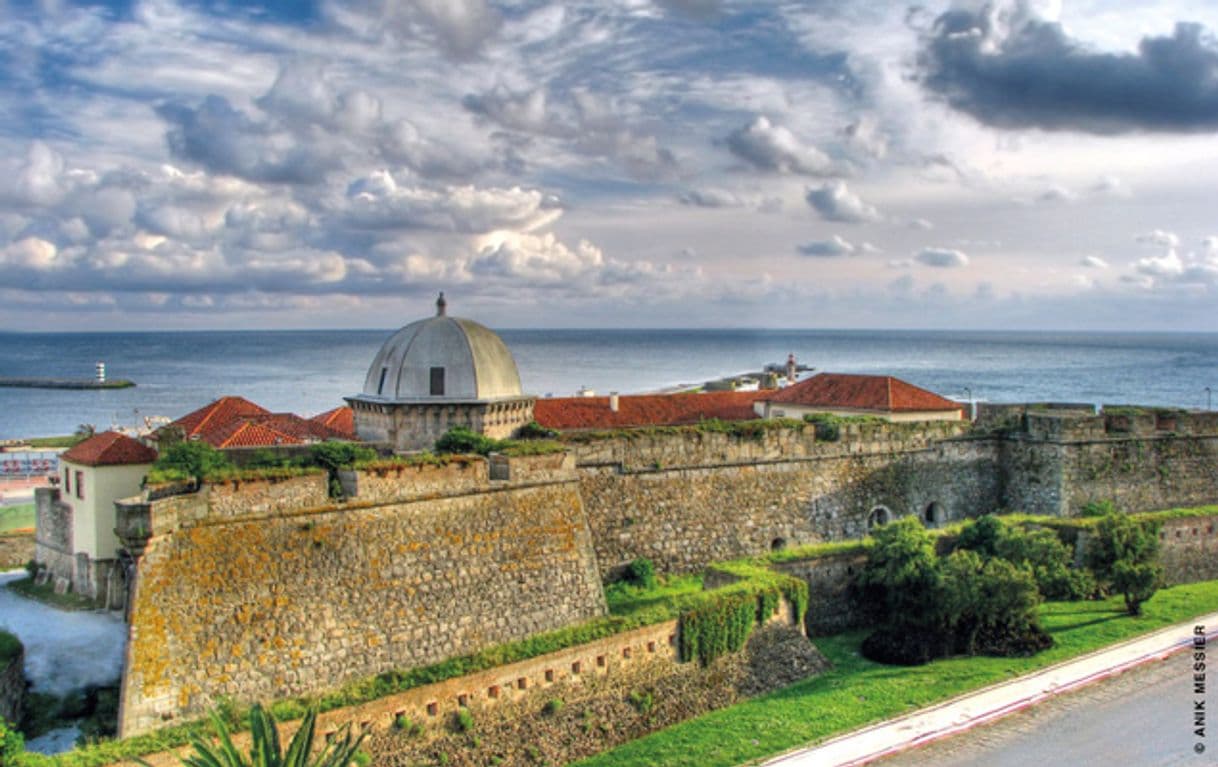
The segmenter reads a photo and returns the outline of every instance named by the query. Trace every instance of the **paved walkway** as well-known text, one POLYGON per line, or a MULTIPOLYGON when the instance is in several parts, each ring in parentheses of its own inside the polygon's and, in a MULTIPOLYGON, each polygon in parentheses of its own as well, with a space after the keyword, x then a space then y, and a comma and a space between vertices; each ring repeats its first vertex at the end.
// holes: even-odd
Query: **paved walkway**
POLYGON ((864 764, 925 743, 954 735, 1032 706, 1057 694, 1067 692, 1191 647, 1195 625, 1205 626, 1209 643, 1218 639, 1218 613, 1213 613, 1042 670, 1035 673, 964 695, 938 705, 833 739, 817 746, 793 751, 765 763, 777 767, 851 767, 864 764))

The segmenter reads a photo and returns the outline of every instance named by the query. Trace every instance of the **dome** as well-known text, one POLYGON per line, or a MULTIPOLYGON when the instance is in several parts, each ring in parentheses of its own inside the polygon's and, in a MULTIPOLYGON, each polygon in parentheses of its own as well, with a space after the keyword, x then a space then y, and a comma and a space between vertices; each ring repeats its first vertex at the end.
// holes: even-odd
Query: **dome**
POLYGON ((362 398, 391 402, 463 401, 484 401, 521 397, 521 387, 517 366, 508 348, 496 333, 472 320, 447 316, 442 293, 437 303, 437 315, 405 326, 391 336, 376 355, 367 373, 362 398))

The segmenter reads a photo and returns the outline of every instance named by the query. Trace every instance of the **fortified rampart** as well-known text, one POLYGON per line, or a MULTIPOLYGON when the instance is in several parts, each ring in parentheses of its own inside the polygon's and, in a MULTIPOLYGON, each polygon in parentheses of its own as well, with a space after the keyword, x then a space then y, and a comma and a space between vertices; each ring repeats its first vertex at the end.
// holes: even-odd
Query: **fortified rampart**
MULTIPOLYGON (((152 729, 180 716, 198 716, 219 698, 268 699, 315 692, 391 669, 424 665, 603 614, 604 600, 577 483, 569 472, 566 479, 491 481, 485 460, 355 472, 362 494, 348 504, 330 501, 325 474, 279 480, 220 483, 189 495, 119 503, 120 536, 140 554, 130 610, 130 633, 121 700, 120 731, 123 736, 152 729)), ((522 476, 531 459, 520 459, 522 476)))
MULTIPOLYGON (((119 534, 138 559, 130 609, 130 639, 123 686, 120 730, 124 736, 202 712, 222 695, 251 700, 314 693, 387 670, 417 667, 603 614, 602 577, 637 557, 651 558, 662 571, 696 571, 715 561, 760 554, 785 546, 860 537, 872 523, 913 514, 936 524, 999 509, 1072 516, 1088 501, 1114 499, 1127 512, 1214 501, 1218 496, 1218 415, 1177 413, 1166 415, 1027 410, 997 430, 971 430, 966 422, 905 423, 843 422, 837 434, 809 426, 735 430, 684 428, 567 436, 565 454, 453 460, 338 473, 348 501, 334 502, 326 475, 221 483, 190 493, 119 503, 119 534)), ((821 634, 851 624, 845 585, 859 561, 844 555, 780 566, 810 583, 809 628, 821 634)), ((1213 528, 1181 550, 1181 571, 1207 558, 1213 528)))
POLYGON ((17 723, 21 721, 25 709, 26 687, 26 681, 24 675, 24 647, 20 649, 7 658, 0 658, 0 720, 5 720, 12 723, 17 723))

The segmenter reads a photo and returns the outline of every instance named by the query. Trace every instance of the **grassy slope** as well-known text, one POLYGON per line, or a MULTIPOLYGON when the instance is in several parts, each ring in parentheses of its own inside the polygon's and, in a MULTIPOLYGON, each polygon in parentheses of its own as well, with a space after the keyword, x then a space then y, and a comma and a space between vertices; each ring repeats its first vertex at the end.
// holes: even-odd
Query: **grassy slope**
POLYGON ((1050 603, 1042 606, 1042 623, 1057 641, 1054 647, 1032 658, 958 658, 913 668, 885 666, 865 660, 856 651, 866 632, 854 632, 815 641, 835 665, 833 670, 774 693, 699 717, 578 763, 582 767, 600 767, 655 764, 705 767, 737 765, 914 710, 977 688, 1000 682, 1129 638, 1218 609, 1218 580, 1164 589, 1145 605, 1145 614, 1138 618, 1125 617, 1119 597, 1102 602, 1050 603))
POLYGON ((35 507, 33 503, 12 506, 0 507, 0 534, 15 530, 35 528, 35 507))

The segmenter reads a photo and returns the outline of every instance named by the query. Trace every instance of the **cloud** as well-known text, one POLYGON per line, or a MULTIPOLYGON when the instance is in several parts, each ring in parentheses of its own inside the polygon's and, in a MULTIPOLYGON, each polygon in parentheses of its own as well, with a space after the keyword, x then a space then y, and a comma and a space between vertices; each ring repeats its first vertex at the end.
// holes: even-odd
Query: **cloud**
POLYGON ((1110 265, 1103 259, 1096 256, 1086 256, 1079 260, 1080 266, 1096 269, 1107 269, 1110 265))
POLYGON ((924 218, 913 218, 908 223, 909 228, 924 231, 929 231, 934 229, 934 224, 930 221, 924 218))
POLYGON ((726 144, 731 153, 760 170, 807 175, 830 175, 834 173, 833 163, 828 156, 812 145, 803 142, 784 126, 773 124, 766 116, 758 116, 749 124, 738 129, 727 136, 726 144))
POLYGON ((690 189, 680 195, 679 199, 683 204, 697 207, 714 208, 729 208, 742 207, 746 202, 734 193, 727 190, 716 188, 690 189))
POLYGON ((1144 131, 1199 132, 1218 129, 1218 47, 1200 24, 1178 23, 1171 36, 1142 38, 1136 53, 1097 52, 1069 36, 1060 24, 1035 17, 1027 3, 988 4, 978 11, 954 9, 939 16, 925 42, 919 61, 923 86, 983 123, 1005 128, 1036 128, 1108 134, 1144 131))
POLYGON ((859 252, 860 248, 835 234, 831 239, 811 242, 797 246, 797 251, 805 256, 825 258, 848 256, 854 255, 859 252))
POLYGON ((809 190, 805 198, 809 205, 827 220, 854 223, 880 220, 881 215, 875 207, 865 203, 855 194, 849 191, 844 181, 836 180, 809 190))
POLYGON ((474 57, 488 40, 500 29, 503 20, 499 13, 483 0, 406 0, 387 2, 380 0, 331 0, 324 4, 324 10, 333 20, 362 36, 375 39, 386 33, 392 34, 404 42, 420 38, 432 40, 438 47, 454 58, 465 59, 474 57))
POLYGON ((1156 229, 1148 233, 1136 237, 1136 242, 1173 249, 1179 247, 1180 241, 1178 237, 1175 233, 1163 230, 1156 229))
POLYGON ((927 247, 917 252, 913 257, 916 262, 927 266, 939 268, 962 268, 969 264, 969 257, 961 251, 953 249, 927 247))

